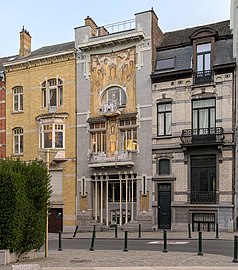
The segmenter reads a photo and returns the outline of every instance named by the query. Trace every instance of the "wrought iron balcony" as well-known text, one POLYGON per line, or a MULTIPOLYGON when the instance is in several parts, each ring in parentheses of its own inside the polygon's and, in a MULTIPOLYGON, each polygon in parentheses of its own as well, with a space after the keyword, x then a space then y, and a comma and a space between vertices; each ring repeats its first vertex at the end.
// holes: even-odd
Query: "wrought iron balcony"
POLYGON ((211 70, 206 70, 202 71, 199 71, 194 73, 194 84, 204 84, 208 83, 213 82, 214 78, 214 72, 211 70))
POLYGON ((182 144, 206 144, 219 143, 223 143, 224 139, 224 132, 222 127, 216 127, 212 128, 208 128, 192 129, 188 129, 182 130, 182 133, 181 138, 182 144))
POLYGON ((199 204, 199 203, 203 204, 207 204, 216 203, 216 192, 214 191, 192 191, 190 194, 190 199, 191 203, 195 203, 199 204))

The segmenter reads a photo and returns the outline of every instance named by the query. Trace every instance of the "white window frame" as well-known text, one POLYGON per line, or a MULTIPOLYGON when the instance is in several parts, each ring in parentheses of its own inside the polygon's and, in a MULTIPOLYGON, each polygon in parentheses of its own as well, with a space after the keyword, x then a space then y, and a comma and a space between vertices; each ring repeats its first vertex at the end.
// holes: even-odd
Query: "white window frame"
POLYGON ((24 148, 24 143, 23 128, 19 127, 13 129, 13 154, 15 155, 19 155, 23 154, 24 148))
POLYGON ((43 149, 58 149, 60 150, 65 149, 65 125, 62 123, 42 123, 40 127, 40 148, 43 149), (62 143, 62 147, 57 147, 56 144, 56 135, 57 131, 63 134, 62 143), (45 134, 47 133, 51 134, 51 147, 45 147, 45 134))
POLYGON ((63 106, 63 82, 62 80, 57 78, 53 78, 43 82, 41 86, 42 92, 42 107, 45 108, 55 107, 59 107, 63 106), (55 91, 55 101, 53 105, 51 102, 51 96, 50 98, 51 93, 54 89, 55 91))
POLYGON ((21 86, 17 86, 13 88, 12 87, 13 99, 13 111, 16 112, 23 111, 23 87, 21 86))

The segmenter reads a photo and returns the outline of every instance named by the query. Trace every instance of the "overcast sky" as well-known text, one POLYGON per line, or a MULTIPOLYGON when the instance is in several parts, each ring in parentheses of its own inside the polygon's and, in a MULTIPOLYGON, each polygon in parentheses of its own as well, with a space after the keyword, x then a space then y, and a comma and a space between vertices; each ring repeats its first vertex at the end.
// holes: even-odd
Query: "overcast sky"
POLYGON ((88 15, 100 26, 118 22, 134 18, 135 13, 151 9, 153 7, 159 19, 159 24, 163 32, 216 22, 230 19, 230 0, 66 0, 1 0, 0 7, 0 57, 18 54, 19 50, 19 34, 23 25, 30 33, 32 37, 32 51, 44 46, 66 42, 74 40, 74 28, 84 24, 84 20, 88 15))

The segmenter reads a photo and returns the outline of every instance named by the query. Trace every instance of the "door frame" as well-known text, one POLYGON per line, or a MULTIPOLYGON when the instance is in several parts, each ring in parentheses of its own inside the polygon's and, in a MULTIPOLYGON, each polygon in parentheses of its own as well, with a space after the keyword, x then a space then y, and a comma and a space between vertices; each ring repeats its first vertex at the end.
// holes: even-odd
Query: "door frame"
POLYGON ((157 187, 158 204, 157 213, 158 213, 157 218, 158 229, 171 229, 171 196, 172 184, 170 183, 159 183, 158 182, 157 187), (167 226, 162 226, 161 221, 161 214, 160 216, 161 211, 160 198, 160 193, 168 193, 169 203, 169 213, 168 211, 169 217, 169 222, 165 225, 167 226), (166 186, 167 184, 168 189, 161 190, 159 187, 160 186, 166 186))

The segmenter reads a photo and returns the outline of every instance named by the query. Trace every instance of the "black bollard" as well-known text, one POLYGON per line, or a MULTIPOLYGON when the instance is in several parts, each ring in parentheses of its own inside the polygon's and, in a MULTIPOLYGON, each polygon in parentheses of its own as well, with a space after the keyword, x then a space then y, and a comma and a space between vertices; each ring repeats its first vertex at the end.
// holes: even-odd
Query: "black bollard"
POLYGON ((78 225, 77 225, 73 235, 73 237, 75 237, 77 233, 78 229, 78 225))
POLYGON ((117 229, 117 223, 115 226, 115 238, 118 238, 117 229))
POLYGON ((216 237, 214 237, 218 239, 219 237, 219 231, 218 224, 216 224, 216 237))
POLYGON ((168 252, 167 247, 167 232, 165 229, 163 232, 164 246, 163 252, 168 252))
POLYGON ((199 248, 197 255, 203 255, 202 248, 202 232, 201 231, 197 232, 199 233, 199 241, 198 250, 199 248))
POLYGON ((237 263, 238 263, 238 253, 237 255, 238 251, 238 236, 234 236, 234 257, 232 262, 237 263))
POLYGON ((128 251, 128 247, 127 243, 128 239, 128 233, 129 232, 125 231, 125 236, 124 243, 124 247, 123 251, 126 252, 128 251))
POLYGON ((141 238, 141 224, 139 224, 139 229, 138 238, 141 238))
POLYGON ((59 242, 58 251, 62 251, 62 244, 61 235, 61 231, 59 231, 59 242))
POLYGON ((91 244, 90 251, 94 251, 94 247, 95 239, 96 235, 95 226, 94 224, 94 229, 92 235, 91 244))
POLYGON ((192 238, 191 233, 191 224, 188 224, 188 238, 192 238))

